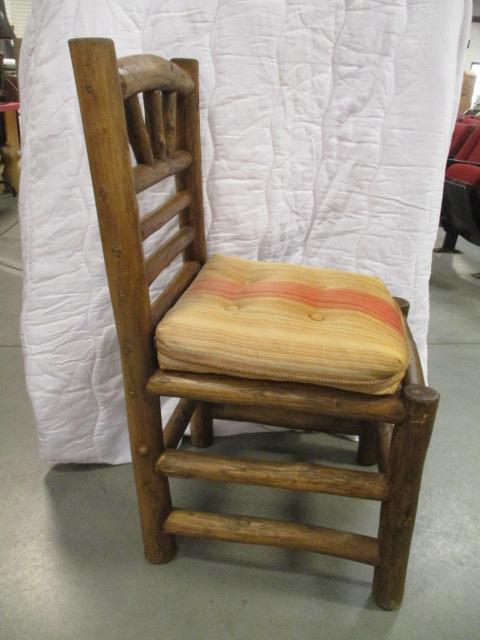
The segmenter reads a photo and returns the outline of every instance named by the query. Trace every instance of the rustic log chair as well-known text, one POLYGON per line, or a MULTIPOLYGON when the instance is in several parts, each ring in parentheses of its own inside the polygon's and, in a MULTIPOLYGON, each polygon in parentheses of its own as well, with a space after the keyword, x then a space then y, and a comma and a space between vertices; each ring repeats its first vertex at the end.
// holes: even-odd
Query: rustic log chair
MULTIPOLYGON (((425 385, 415 345, 408 331, 411 361, 398 393, 376 396, 308 384, 245 379, 226 376, 158 370, 153 337, 155 326, 193 281, 207 259, 204 232, 198 102, 198 63, 190 58, 167 61, 153 55, 138 55, 117 60, 113 41, 106 39, 74 39, 69 42, 89 159, 107 273, 121 351, 130 441, 146 559, 153 563, 166 563, 175 556, 175 534, 213 539, 307 550, 346 558, 374 566, 373 597, 382 608, 393 609, 401 604, 423 466, 438 404, 438 393, 425 385), (310 491, 382 501, 378 538, 324 528, 259 518, 172 509, 168 478, 172 476, 259 485, 299 491, 310 491), (192 444, 200 448, 212 444, 212 422, 214 418, 263 423, 282 427, 359 436, 358 463, 365 465, 378 464, 379 473, 308 464, 245 460, 175 450, 190 422, 192 444), (176 179, 177 194, 140 220, 136 194, 172 174, 176 179), (142 241, 178 214, 180 231, 145 260, 142 241), (181 253, 184 264, 162 293, 150 304, 149 284, 181 253), (159 395, 182 398, 162 433, 159 400, 159 395), (138 162, 132 169, 129 142, 138 162), (138 94, 143 91, 145 121, 138 94)), ((408 312, 408 302, 397 299, 405 318, 408 312)))

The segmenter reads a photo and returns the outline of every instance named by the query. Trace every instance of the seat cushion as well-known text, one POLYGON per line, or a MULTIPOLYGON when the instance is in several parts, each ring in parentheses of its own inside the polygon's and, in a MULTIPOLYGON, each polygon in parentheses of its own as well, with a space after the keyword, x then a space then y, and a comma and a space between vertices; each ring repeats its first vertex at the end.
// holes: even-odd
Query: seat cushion
POLYGON ((404 321, 398 306, 380 280, 369 276, 334 270, 287 264, 249 261, 237 258, 216 255, 209 259, 187 291, 164 317, 156 328, 156 340, 160 369, 213 373, 241 377, 311 383, 376 395, 393 393, 397 388, 409 363, 404 321))

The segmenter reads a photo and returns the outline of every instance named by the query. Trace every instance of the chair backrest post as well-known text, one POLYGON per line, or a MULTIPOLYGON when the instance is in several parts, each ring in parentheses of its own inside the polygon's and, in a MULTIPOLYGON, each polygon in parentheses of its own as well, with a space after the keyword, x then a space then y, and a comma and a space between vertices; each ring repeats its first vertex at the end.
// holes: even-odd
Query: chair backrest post
POLYGON ((86 142, 106 267, 121 352, 130 441, 146 556, 153 562, 163 562, 173 554, 173 538, 159 531, 159 525, 172 509, 167 480, 155 473, 154 464, 163 449, 163 441, 159 399, 146 393, 146 384, 154 369, 154 355, 151 312, 138 215, 138 208, 129 150, 123 97, 114 44, 109 39, 74 39, 69 42, 86 142))
POLYGON ((180 225, 187 225, 193 228, 195 232, 195 240, 185 251, 185 260, 192 260, 204 264, 207 257, 204 218, 203 191, 201 164, 201 146, 199 108, 199 70, 198 61, 193 59, 175 59, 171 61, 188 73, 194 82, 195 88, 186 96, 177 102, 177 148, 185 150, 192 155, 192 164, 183 172, 176 176, 177 191, 188 190, 192 199, 190 206, 180 216, 180 225))
POLYGON ((151 340, 151 320, 148 288, 145 273, 145 267, 138 220, 138 206, 132 174, 123 99, 120 84, 114 45, 110 39, 72 39, 69 44, 72 58, 97 210, 106 268, 121 350, 125 366, 127 394, 136 391, 145 379, 144 367, 132 366, 132 353, 140 354, 146 362, 150 360, 152 351, 151 340))

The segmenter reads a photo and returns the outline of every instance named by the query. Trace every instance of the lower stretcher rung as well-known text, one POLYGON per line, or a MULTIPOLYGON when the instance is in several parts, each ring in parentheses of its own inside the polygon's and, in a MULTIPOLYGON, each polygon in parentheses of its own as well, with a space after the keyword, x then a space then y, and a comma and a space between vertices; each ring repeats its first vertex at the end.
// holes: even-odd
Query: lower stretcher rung
POLYGON ((250 544, 255 544, 303 550, 336 556, 375 566, 379 564, 380 554, 377 539, 368 536, 326 528, 254 517, 219 514, 179 509, 174 509, 164 523, 164 529, 167 533, 202 538, 250 544))

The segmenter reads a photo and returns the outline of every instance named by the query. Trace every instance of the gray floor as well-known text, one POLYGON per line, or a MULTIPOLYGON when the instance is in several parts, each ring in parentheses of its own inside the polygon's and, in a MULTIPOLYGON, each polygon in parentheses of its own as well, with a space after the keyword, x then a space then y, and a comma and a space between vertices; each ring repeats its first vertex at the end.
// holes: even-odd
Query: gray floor
MULTIPOLYGON (((17 248, 13 246, 18 230, 6 222, 0 205, 0 235, 0 255, 0 403, 2 420, 0 434, 0 640, 158 639, 184 640, 221 639, 393 639, 475 640, 480 637, 480 541, 479 537, 480 409, 477 401, 480 354, 480 283, 468 274, 480 271, 480 250, 462 243, 463 255, 435 255, 433 268, 430 364, 430 382, 442 392, 442 404, 426 467, 404 605, 398 613, 379 610, 370 599, 371 569, 354 563, 310 554, 235 545, 181 540, 177 560, 160 568, 143 561, 130 466, 47 466, 38 459, 33 417, 24 384, 17 325, 21 298, 17 248), (2 264, 2 243, 8 247, 2 264)), ((174 482, 174 499, 179 505, 307 521, 374 534, 378 506, 349 499, 268 491, 264 489, 179 482, 174 482)), ((291 449, 306 460, 348 463, 354 462, 354 443, 333 437, 280 433, 218 439, 212 451, 241 453, 252 448, 275 458, 291 458, 291 449)), ((11 207, 2 196, 3 209, 11 207)))

